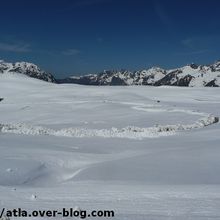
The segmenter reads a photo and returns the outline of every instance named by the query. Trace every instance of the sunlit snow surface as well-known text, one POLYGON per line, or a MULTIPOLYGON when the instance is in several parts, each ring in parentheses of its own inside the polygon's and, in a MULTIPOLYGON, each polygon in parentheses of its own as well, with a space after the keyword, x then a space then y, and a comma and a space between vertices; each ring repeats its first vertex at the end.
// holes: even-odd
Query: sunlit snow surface
POLYGON ((31 210, 38 209, 53 209, 78 206, 82 209, 114 209, 116 216, 112 219, 147 220, 174 220, 220 219, 220 123, 215 123, 220 111, 220 88, 141 87, 103 87, 71 85, 56 85, 19 75, 9 74, 2 74, 0 78, 0 98, 5 98, 0 104, 0 207, 13 208, 19 207, 31 210))

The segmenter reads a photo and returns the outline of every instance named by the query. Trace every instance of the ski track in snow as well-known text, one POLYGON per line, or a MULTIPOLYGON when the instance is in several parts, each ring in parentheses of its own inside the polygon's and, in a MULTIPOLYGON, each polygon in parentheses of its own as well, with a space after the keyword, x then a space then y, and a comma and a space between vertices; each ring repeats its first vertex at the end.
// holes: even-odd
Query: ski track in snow
MULTIPOLYGON (((187 131, 187 130, 203 128, 203 127, 211 125, 218 122, 219 118, 207 113, 200 112, 191 110, 181 109, 175 108, 177 109, 162 108, 162 105, 147 105, 139 103, 135 105, 130 108, 141 111, 152 112, 176 112, 194 115, 202 116, 203 117, 191 124, 185 124, 163 125, 156 125, 153 127, 148 127, 144 128, 133 126, 128 126, 120 129, 113 127, 110 129, 96 129, 76 128, 72 127, 68 128, 63 128, 59 130, 56 130, 40 126, 35 126, 23 123, 9 124, 0 124, 0 131, 3 133, 10 133, 28 135, 48 135, 66 137, 74 137, 78 138, 91 137, 116 138, 141 139, 146 138, 157 138, 157 137, 173 135, 179 131, 187 131)), ((106 102, 122 104, 127 105, 133 105, 136 103, 124 102, 120 102, 106 101, 106 102)))

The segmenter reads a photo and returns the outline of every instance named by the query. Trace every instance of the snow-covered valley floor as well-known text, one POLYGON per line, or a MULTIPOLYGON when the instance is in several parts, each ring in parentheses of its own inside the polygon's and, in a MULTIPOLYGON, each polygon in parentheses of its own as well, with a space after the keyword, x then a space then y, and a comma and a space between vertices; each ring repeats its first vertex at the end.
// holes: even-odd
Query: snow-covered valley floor
POLYGON ((0 103, 0 203, 1 207, 10 208, 20 207, 27 210, 46 209, 53 209, 78 206, 82 209, 92 210, 107 209, 116 211, 114 219, 121 220, 125 219, 132 220, 174 220, 220 219, 220 126, 218 119, 220 112, 220 88, 145 87, 103 87, 71 85, 55 85, 20 75, 10 74, 1 74, 0 79, 0 97, 5 98, 0 103))

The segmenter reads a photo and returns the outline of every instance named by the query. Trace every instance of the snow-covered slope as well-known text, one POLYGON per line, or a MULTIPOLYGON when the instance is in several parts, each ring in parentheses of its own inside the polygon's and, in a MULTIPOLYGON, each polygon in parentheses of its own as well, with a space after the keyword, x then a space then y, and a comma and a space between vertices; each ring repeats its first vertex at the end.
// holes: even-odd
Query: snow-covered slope
POLYGON ((28 77, 22 74, 0 74, 0 98, 4 98, 0 103, 0 206, 9 209, 20 207, 29 211, 50 209, 54 210, 78 206, 83 210, 115 210, 115 215, 114 220, 204 220, 219 219, 220 213, 220 147, 220 124, 218 120, 220 113, 220 88, 199 88, 135 86, 129 87, 122 86, 110 87, 86 86, 48 83, 28 77))
POLYGON ((119 71, 105 71, 99 74, 89 75, 78 77, 73 77, 62 80, 59 82, 66 83, 74 83, 86 85, 150 85, 157 86, 166 85, 179 86, 202 87, 206 86, 209 87, 216 87, 220 86, 220 60, 211 65, 199 65, 193 64, 172 70, 165 70, 158 67, 154 67, 150 69, 141 71, 131 72, 125 70, 119 71))
POLYGON ((56 79, 49 73, 47 73, 39 68, 37 65, 31 63, 25 62, 21 62, 11 63, 5 62, 2 60, 0 60, 0 74, 12 74, 14 73, 19 74, 23 74, 33 78, 35 78, 46 81, 51 82, 56 82, 56 79))

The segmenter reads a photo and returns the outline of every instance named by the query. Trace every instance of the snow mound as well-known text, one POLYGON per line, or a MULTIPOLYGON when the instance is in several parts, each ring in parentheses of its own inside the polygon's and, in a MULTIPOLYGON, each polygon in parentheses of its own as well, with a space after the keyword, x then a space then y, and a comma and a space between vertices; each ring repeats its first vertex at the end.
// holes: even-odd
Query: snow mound
POLYGON ((132 126, 128 126, 124 128, 120 129, 116 128, 106 129, 97 129, 75 128, 65 128, 58 130, 56 130, 39 126, 35 126, 29 125, 23 123, 13 124, 0 124, 0 131, 3 133, 10 133, 28 135, 49 135, 67 137, 75 137, 79 138, 90 137, 116 138, 140 139, 147 138, 153 138, 172 135, 179 131, 183 131, 188 130, 202 128, 213 124, 219 122, 219 118, 211 115, 200 119, 192 124, 188 124, 184 125, 183 124, 171 125, 167 125, 163 126, 159 125, 153 127, 143 128, 132 126))

